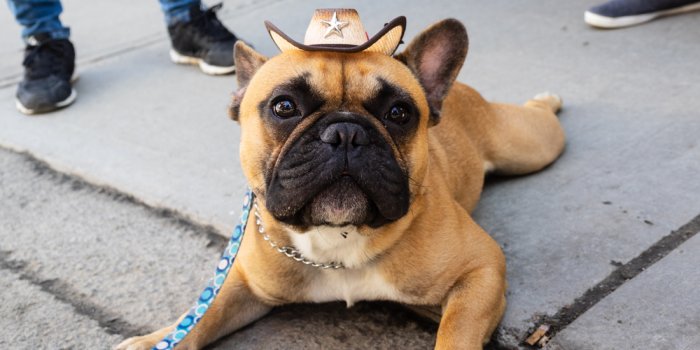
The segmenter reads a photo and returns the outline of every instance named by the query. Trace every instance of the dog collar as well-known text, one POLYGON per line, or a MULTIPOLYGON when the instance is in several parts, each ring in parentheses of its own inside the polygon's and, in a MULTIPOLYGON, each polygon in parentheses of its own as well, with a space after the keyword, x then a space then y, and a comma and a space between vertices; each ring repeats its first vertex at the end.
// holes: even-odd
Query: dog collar
POLYGON ((289 258, 307 265, 323 269, 343 269, 345 268, 344 264, 337 262, 321 263, 313 261, 303 256, 303 254, 296 248, 292 246, 281 246, 273 240, 266 234, 257 203, 255 200, 253 204, 254 210, 254 215, 256 219, 256 223, 259 233, 262 235, 263 239, 269 243, 271 247, 289 258))

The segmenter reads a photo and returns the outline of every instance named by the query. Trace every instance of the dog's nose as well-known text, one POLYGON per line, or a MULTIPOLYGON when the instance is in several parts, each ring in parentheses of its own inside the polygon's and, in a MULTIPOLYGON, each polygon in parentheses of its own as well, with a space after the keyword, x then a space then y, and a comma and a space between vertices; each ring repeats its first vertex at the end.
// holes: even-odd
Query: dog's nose
POLYGON ((321 140, 326 143, 339 147, 346 146, 353 146, 355 147, 369 144, 369 139, 367 133, 361 125, 355 123, 345 122, 338 122, 330 125, 321 133, 321 140))

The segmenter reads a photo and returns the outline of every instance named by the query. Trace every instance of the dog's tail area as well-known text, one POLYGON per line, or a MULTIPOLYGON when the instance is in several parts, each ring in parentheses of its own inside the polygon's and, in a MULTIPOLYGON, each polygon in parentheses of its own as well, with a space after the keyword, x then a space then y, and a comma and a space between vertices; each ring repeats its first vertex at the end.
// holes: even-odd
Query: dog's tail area
POLYGON ((536 95, 532 100, 544 102, 546 104, 551 108, 552 112, 557 113, 561 108, 563 103, 562 99, 559 95, 548 92, 544 92, 536 95))

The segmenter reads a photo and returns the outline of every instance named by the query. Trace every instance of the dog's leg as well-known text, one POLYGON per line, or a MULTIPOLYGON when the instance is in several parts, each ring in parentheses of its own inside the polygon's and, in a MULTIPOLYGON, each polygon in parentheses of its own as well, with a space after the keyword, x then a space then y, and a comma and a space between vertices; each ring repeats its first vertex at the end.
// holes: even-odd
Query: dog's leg
POLYGON ((560 155, 564 148, 565 136, 558 119, 555 113, 561 108, 561 99, 556 95, 545 93, 538 95, 521 106, 494 103, 490 105, 494 111, 492 123, 494 131, 490 136, 485 154, 487 165, 487 171, 508 175, 517 175, 529 173, 540 170, 551 163, 560 155))
POLYGON ((505 310, 506 302, 505 298, 506 286, 506 264, 505 257, 498 243, 471 219, 460 207, 456 216, 452 216, 448 210, 445 215, 444 221, 448 227, 459 227, 466 230, 463 243, 468 245, 460 249, 460 255, 466 259, 461 267, 463 271, 451 287, 442 303, 442 316, 439 327, 437 337, 436 349, 481 349, 488 340, 500 321, 505 310))
MULTIPOLYGON (((194 328, 175 349, 181 350, 185 349, 189 350, 200 349, 218 339, 256 320, 266 314, 273 307, 264 303, 251 292, 236 264, 235 263, 219 294, 200 321, 194 328)), ((166 335, 172 331, 182 318, 182 316, 175 324, 147 335, 128 339, 117 346, 115 350, 149 350, 166 335)))
POLYGON ((451 289, 443 305, 443 313, 437 336, 436 349, 481 349, 488 340, 498 324, 504 312, 506 303, 505 296, 506 283, 505 278, 505 260, 498 246, 495 250, 488 255, 491 261, 482 262, 479 267, 464 275, 451 289))

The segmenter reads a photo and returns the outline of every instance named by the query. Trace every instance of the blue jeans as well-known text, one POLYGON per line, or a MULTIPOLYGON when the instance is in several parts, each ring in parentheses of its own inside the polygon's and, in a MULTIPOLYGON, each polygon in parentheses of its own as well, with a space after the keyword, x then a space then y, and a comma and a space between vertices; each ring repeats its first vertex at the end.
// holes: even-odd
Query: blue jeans
MULTIPOLYGON (((45 33, 49 35, 54 39, 67 39, 70 35, 70 29, 62 24, 59 17, 63 9, 60 0, 8 0, 9 7, 19 24, 23 26, 22 36, 25 40, 30 37, 37 34, 45 33)), ((178 22, 189 20, 189 7, 193 4, 200 4, 200 0, 159 0, 161 8, 164 14, 166 22, 168 25, 178 22)))

